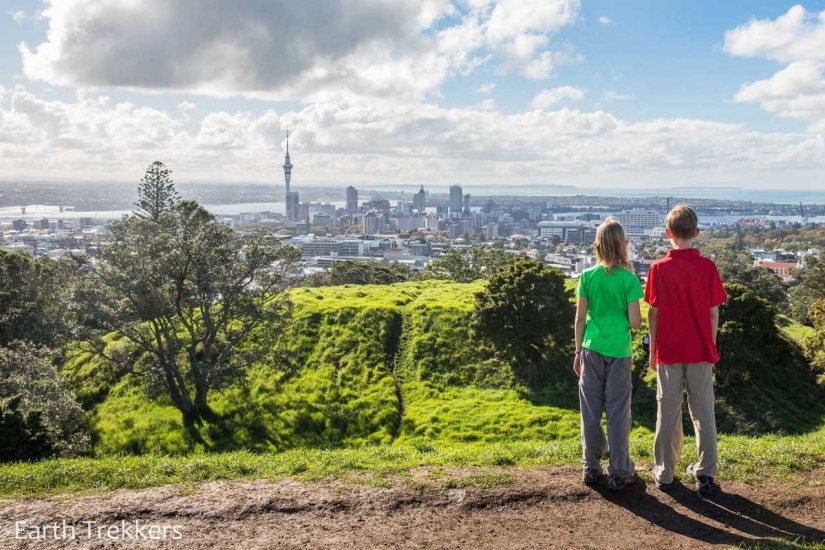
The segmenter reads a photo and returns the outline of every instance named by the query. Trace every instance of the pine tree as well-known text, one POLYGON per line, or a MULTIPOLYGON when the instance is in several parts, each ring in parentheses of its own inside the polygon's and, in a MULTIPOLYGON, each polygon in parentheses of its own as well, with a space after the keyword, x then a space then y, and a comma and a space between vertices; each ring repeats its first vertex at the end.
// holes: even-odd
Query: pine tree
POLYGON ((138 189, 138 200, 135 204, 138 208, 137 215, 158 222, 162 213, 168 210, 179 201, 179 196, 170 177, 171 172, 161 161, 154 161, 147 169, 138 189))

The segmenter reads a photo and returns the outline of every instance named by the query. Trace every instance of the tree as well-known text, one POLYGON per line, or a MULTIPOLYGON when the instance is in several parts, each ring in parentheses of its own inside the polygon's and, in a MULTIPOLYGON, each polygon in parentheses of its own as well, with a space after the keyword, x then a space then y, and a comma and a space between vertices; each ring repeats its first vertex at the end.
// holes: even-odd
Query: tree
POLYGON ((46 458, 53 454, 53 449, 39 411, 34 411, 27 413, 23 412, 20 407, 21 399, 18 395, 0 402, 0 439, 3 443, 0 447, 0 462, 14 462, 46 458))
POLYGON ((803 268, 796 271, 796 283, 789 291, 790 316, 802 323, 810 325, 813 321, 809 310, 817 300, 825 300, 825 265, 814 256, 806 256, 803 268))
POLYGON ((171 171, 161 162, 155 160, 147 169, 138 189, 138 200, 135 204, 138 208, 138 216, 145 217, 157 222, 163 213, 170 210, 179 200, 179 196, 170 177, 171 171))
MULTIPOLYGON (((90 451, 90 438, 88 434, 85 414, 71 390, 67 381, 55 365, 55 354, 46 348, 23 342, 13 342, 10 347, 0 348, 0 399, 9 399, 13 406, 9 405, 9 420, 19 411, 20 419, 28 417, 43 427, 43 437, 48 440, 48 454, 57 454, 61 456, 78 456, 90 451)), ((41 458, 37 453, 26 452, 32 458, 41 458)), ((32 433, 41 431, 35 426, 32 433)))
MULTIPOLYGON (((274 237, 262 233, 243 238, 193 201, 181 201, 160 216, 159 220, 130 216, 112 224, 110 241, 99 248, 97 259, 85 262, 93 275, 88 279, 95 292, 88 292, 85 306, 94 313, 106 331, 116 331, 132 342, 143 355, 132 366, 133 372, 145 380, 150 391, 166 393, 182 414, 186 427, 194 437, 198 437, 194 427, 212 415, 207 399, 209 390, 219 389, 237 379, 255 358, 245 345, 253 336, 253 331, 268 331, 255 336, 275 340, 283 329, 282 321, 289 304, 284 291, 288 285, 288 274, 300 260, 300 253, 294 247, 281 245, 274 237)), ((105 348, 101 345, 95 350, 102 355, 105 348)))
POLYGON ((71 285, 72 270, 68 265, 46 258, 36 260, 21 252, 11 253, 0 251, 0 345, 7 346, 13 341, 22 340, 53 347, 64 341, 70 332, 67 315, 69 294, 67 290, 71 285))
POLYGON ((720 323, 717 342, 721 358, 715 368, 717 421, 718 429, 731 433, 796 433, 808 431, 820 425, 825 408, 822 398, 822 388, 817 383, 816 372, 806 359, 800 346, 784 335, 776 325, 776 310, 769 302, 742 284, 725 284, 728 300, 720 308, 720 323))
POLYGON ((430 262, 425 270, 434 277, 448 279, 461 283, 468 283, 481 278, 489 278, 499 271, 508 261, 512 259, 512 255, 503 250, 482 246, 475 246, 468 250, 453 248, 448 249, 444 256, 430 262))
POLYGON ((747 252, 711 248, 702 250, 707 254, 711 254, 717 266, 722 280, 726 283, 743 285, 759 296, 771 303, 778 311, 785 311, 788 301, 787 286, 778 275, 769 269, 753 265, 754 258, 747 252))
POLYGON ((498 352, 510 360, 517 377, 531 387, 535 386, 548 352, 570 346, 573 340, 573 325, 575 309, 571 301, 571 292, 566 290, 564 277, 559 270, 544 266, 541 262, 523 257, 518 257, 509 262, 497 273, 492 276, 486 289, 476 294, 476 306, 474 311, 473 326, 476 333, 491 342, 498 352))
POLYGON ((385 285, 412 280, 415 274, 411 268, 405 264, 393 263, 387 261, 373 262, 364 262, 348 260, 334 263, 329 273, 328 284, 334 285, 357 284, 355 285, 374 284, 385 285))

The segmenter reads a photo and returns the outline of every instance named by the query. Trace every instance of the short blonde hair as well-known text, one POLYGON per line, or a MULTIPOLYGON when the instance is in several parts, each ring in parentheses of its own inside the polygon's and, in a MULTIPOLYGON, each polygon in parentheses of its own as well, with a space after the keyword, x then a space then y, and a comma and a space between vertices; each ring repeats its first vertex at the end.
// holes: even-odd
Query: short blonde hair
POLYGON ((608 217, 598 228, 593 246, 597 258, 600 263, 609 269, 619 266, 623 267, 632 272, 632 267, 628 260, 628 255, 625 232, 622 225, 616 218, 608 217))
POLYGON ((667 214, 666 221, 666 227, 672 233, 674 237, 682 239, 693 239, 696 235, 698 227, 698 217, 696 213, 692 208, 685 204, 678 204, 667 214))

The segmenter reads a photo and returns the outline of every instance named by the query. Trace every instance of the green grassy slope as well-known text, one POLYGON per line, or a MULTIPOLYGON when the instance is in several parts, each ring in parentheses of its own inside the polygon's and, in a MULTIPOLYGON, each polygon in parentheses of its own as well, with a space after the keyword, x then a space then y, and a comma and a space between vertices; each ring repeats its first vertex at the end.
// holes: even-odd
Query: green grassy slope
MULTIPOLYGON (((571 372, 556 372, 541 389, 529 393, 514 380, 509 365, 494 357, 488 349, 473 340, 468 327, 476 293, 485 283, 459 284, 442 281, 427 281, 383 286, 351 286, 295 289, 290 293, 295 306, 285 339, 273 343, 260 336, 256 344, 266 351, 264 360, 250 368, 243 382, 210 396, 210 404, 219 417, 201 428, 202 445, 190 439, 183 428, 179 413, 164 399, 147 400, 137 380, 87 355, 78 356, 65 367, 89 412, 95 434, 97 454, 179 454, 202 450, 280 451, 291 448, 346 447, 393 443, 417 446, 482 442, 578 440, 577 384, 571 372)), ((777 374, 784 382, 751 371, 750 376, 770 383, 749 387, 746 380, 730 390, 720 388, 720 427, 729 433, 802 432, 821 425, 822 407, 810 404, 811 392, 819 391, 799 362, 799 348, 789 338, 790 371, 777 374), (805 399, 798 399, 801 382, 805 399)), ((655 376, 648 372, 639 342, 634 359, 634 437, 648 437, 655 424, 655 376)), ((791 323, 782 329, 792 335, 801 331, 791 323)), ((756 366, 770 367, 767 355, 756 366)), ((110 346, 125 345, 114 339, 110 346)), ((640 341, 644 328, 634 336, 640 341)))

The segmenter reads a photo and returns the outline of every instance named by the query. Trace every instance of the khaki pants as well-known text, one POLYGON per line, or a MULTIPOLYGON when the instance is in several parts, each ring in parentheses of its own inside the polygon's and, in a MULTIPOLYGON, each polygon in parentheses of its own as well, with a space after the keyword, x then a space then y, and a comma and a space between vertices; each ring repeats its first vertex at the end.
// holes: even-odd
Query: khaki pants
POLYGON ((632 391, 631 358, 611 358, 585 348, 582 352, 579 391, 581 414, 581 433, 583 452, 583 467, 588 468, 601 469, 601 460, 608 451, 609 441, 609 466, 608 473, 612 475, 627 476, 634 473, 635 467, 629 455, 629 434, 632 426, 631 415, 631 395, 632 391), (607 413, 607 439, 601 425, 602 411, 607 413))
POLYGON ((675 468, 680 460, 684 438, 682 424, 683 380, 687 388, 689 409, 695 432, 698 454, 698 462, 687 469, 694 476, 715 476, 717 463, 717 438, 714 407, 713 372, 711 363, 657 365, 657 393, 658 409, 656 430, 654 444, 654 467, 652 473, 655 480, 660 483, 669 483, 673 481, 675 468))

